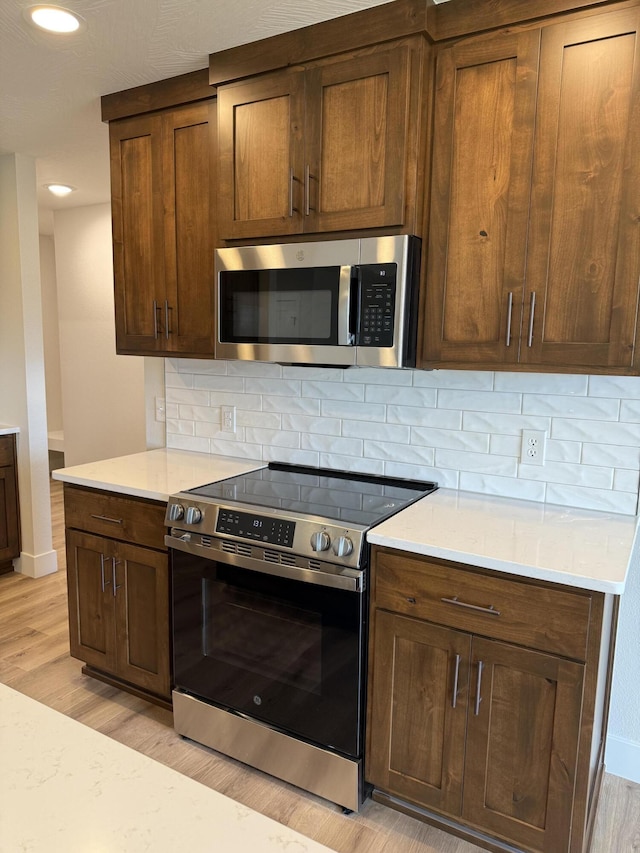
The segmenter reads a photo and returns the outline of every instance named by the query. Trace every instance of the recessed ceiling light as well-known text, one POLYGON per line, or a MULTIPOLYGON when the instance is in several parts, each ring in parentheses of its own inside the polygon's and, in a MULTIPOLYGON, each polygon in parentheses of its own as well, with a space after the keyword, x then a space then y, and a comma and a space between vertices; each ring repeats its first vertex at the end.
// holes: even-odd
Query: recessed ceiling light
POLYGON ((80 18, 74 13, 64 8, 50 5, 36 5, 28 8, 25 13, 28 19, 37 26, 48 31, 56 33, 69 33, 74 32, 80 28, 80 18))
POLYGON ((51 193, 59 197, 63 197, 73 192, 76 188, 70 185, 61 184, 57 183, 49 183, 44 185, 51 193))

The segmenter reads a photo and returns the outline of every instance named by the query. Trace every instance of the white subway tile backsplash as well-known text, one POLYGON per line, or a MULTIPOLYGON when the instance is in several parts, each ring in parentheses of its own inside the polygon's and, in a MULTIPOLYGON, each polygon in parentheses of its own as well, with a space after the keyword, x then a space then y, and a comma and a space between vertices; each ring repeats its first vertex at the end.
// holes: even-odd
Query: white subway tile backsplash
POLYGON ((522 410, 523 414, 558 416, 568 418, 572 417, 602 421, 616 421, 619 415, 620 407, 619 400, 605 398, 583 397, 574 397, 563 395, 538 394, 534 395, 524 394, 522 404, 522 410))
POLYGON ((527 394, 562 395, 572 395, 585 396, 588 391, 588 375, 557 374, 515 373, 496 373, 495 386, 495 391, 509 391, 527 394))
POLYGON ((321 404, 321 412, 323 416, 334 417, 342 419, 346 418, 355 420, 376 421, 384 421, 385 413, 385 407, 381 404, 373 404, 333 400, 323 400, 321 404))
POLYGON ((392 442, 398 444, 409 444, 411 436, 410 426, 388 424, 376 422, 341 420, 342 430, 342 435, 349 437, 361 437, 367 439, 374 439, 383 442, 392 442))
POLYGON ((352 384, 340 382, 319 381, 316 380, 312 381, 303 381, 301 389, 302 396, 306 398, 314 398, 322 400, 330 399, 348 401, 364 401, 365 393, 365 388, 363 384, 352 384))
POLYGON ((372 385, 367 387, 365 391, 365 400, 369 402, 389 404, 401 404, 406 400, 409 391, 411 399, 413 405, 423 407, 434 408, 436 404, 436 389, 411 388, 410 390, 403 386, 378 385, 376 386, 372 385))
POLYGON ((369 458, 378 459, 385 461, 412 463, 421 465, 434 466, 435 449, 429 448, 395 444, 388 442, 365 440, 364 445, 364 455, 369 458))
POLYGON ((492 455, 485 453, 477 453, 437 449, 435 463, 438 467, 451 468, 458 467, 464 471, 511 477, 517 476, 517 462, 515 458, 492 455))
POLYGON ((418 426, 447 429, 460 429, 462 425, 462 412, 451 410, 442 410, 416 407, 407 405, 388 405, 387 410, 387 422, 418 426))
POLYGON ((166 359, 166 446, 251 459, 347 469, 352 471, 439 482, 441 486, 517 498, 635 514, 640 476, 640 378, 440 370, 430 371, 323 368, 243 362, 166 359), (519 463, 523 429, 542 429, 547 435, 545 465, 533 466, 519 463), (220 430, 221 405, 236 405, 237 432, 231 435, 220 430))
POLYGON ((494 373, 484 371, 450 370, 433 370, 431 371, 413 371, 413 385, 418 388, 422 387, 435 388, 477 390, 493 390, 494 373))
POLYGON ((523 429, 532 429, 546 431, 548 436, 551 428, 551 418, 545 417, 538 417, 531 415, 517 415, 471 412, 464 412, 462 425, 463 429, 476 432, 487 432, 493 434, 500 434, 521 436, 523 429))
POLYGON ((490 436, 487 434, 466 432, 458 430, 447 430, 417 427, 412 427, 411 432, 411 444, 416 445, 455 450, 462 450, 481 453, 489 453, 490 441, 490 436))
POLYGON ((522 398, 520 394, 501 392, 471 392, 456 390, 438 389, 437 406, 441 408, 481 412, 517 413, 521 411, 522 398))

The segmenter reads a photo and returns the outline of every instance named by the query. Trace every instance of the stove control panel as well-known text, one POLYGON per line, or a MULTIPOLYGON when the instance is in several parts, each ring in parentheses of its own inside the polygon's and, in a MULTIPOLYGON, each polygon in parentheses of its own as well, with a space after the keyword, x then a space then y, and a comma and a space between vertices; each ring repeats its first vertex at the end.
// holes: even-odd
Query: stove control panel
POLYGON ((264 543, 292 548, 296 522, 228 509, 219 508, 215 531, 219 533, 228 534, 264 543))

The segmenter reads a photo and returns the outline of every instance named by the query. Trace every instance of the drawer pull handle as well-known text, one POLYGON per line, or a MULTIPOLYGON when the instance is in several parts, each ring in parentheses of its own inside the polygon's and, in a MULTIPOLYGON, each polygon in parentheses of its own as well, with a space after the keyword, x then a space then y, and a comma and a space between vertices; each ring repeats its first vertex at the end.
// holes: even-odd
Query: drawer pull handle
POLYGON ((480 704, 482 700, 481 695, 481 688, 482 676, 484 665, 483 661, 479 660, 478 663, 478 668, 477 685, 474 710, 474 715, 477 716, 479 715, 480 704))
POLYGON ((485 606, 481 606, 468 603, 458 600, 457 595, 452 598, 448 598, 444 597, 440 599, 442 602, 481 612, 490 615, 499 616, 501 615, 500 611, 496 610, 493 605, 485 606))
POLYGON ((120 518, 114 518, 96 514, 91 514, 91 517, 95 519, 115 524, 122 524, 124 519, 120 518))
POLYGON ((459 654, 456 654, 455 659, 454 681, 452 697, 452 708, 456 708, 458 689, 459 673, 461 657, 459 654))

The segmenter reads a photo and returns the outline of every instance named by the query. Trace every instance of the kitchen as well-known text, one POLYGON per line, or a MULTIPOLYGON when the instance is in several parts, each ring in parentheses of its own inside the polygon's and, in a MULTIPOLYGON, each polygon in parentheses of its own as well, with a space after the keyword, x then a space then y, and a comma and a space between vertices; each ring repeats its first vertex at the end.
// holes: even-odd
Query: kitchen
MULTIPOLYGON (((176 359, 165 362, 166 386, 146 397, 152 407, 156 397, 166 401, 167 446, 262 459, 286 457, 290 461, 372 470, 372 465, 387 474, 421 476, 435 469, 442 486, 634 515, 637 492, 636 378, 632 377, 533 374, 480 371, 346 371, 176 359), (546 465, 535 469, 518 464, 521 428, 548 430, 546 465), (218 430, 220 405, 235 406, 237 430, 233 436, 218 430)), ((109 442, 118 440, 109 415, 117 412, 118 419, 130 417, 129 406, 123 411, 122 398, 137 399, 117 386, 110 405, 108 368, 99 377, 81 375, 110 320, 109 312, 94 312, 89 300, 100 298, 97 286, 103 259, 106 300, 111 289, 109 217, 107 205, 83 211, 63 211, 56 226, 56 262, 63 285, 61 331, 66 321, 76 334, 78 315, 88 320, 79 336, 66 341, 65 369, 78 372, 72 379, 69 404, 87 398, 96 400, 91 412, 64 422, 71 455, 76 430, 79 442, 106 432, 109 442), (82 286, 84 277, 72 253, 80 246, 95 285, 90 294, 82 286)), ((628 716, 634 697, 624 693, 636 680, 632 640, 618 643, 617 665, 626 660, 628 675, 616 676, 610 733, 620 732, 622 754, 638 738, 628 716), (622 721, 616 729, 616 707, 622 721)), ((637 624, 634 615, 632 580, 623 599, 620 636, 637 624)), ((158 431, 158 422, 152 414, 144 427, 158 431)), ((116 456, 130 449, 108 449, 104 456, 116 456)), ((87 459, 69 457, 67 465, 87 459)))

